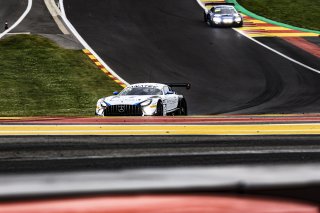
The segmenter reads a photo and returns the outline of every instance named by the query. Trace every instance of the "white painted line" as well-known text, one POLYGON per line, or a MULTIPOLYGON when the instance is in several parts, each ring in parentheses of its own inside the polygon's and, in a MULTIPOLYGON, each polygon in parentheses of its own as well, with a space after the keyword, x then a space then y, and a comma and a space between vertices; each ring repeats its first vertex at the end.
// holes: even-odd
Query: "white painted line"
POLYGON ((69 32, 61 21, 58 17, 59 16, 61 16, 61 12, 57 6, 55 2, 55 0, 44 0, 45 4, 47 7, 51 15, 59 28, 63 34, 70 34, 69 32))
POLYGON ((32 7, 32 0, 28 0, 28 5, 25 11, 22 15, 10 28, 6 30, 2 33, 0 35, 0 39, 7 34, 12 30, 19 24, 22 22, 22 21, 27 15, 30 11, 32 7))
MULTIPOLYGON (((299 65, 303 67, 319 74, 320 74, 320 71, 307 65, 300 62, 278 51, 262 43, 251 37, 247 35, 239 29, 233 28, 233 30, 234 30, 252 41, 258 44, 275 53, 285 58, 290 61, 299 65)), ((201 1, 202 0, 197 0, 198 4, 206 11, 207 11, 207 9, 201 1)))
POLYGON ((59 4, 61 12, 61 16, 63 20, 70 30, 82 45, 92 53, 95 57, 110 73, 117 78, 122 82, 127 85, 129 85, 129 83, 122 78, 112 69, 103 61, 100 57, 88 44, 81 36, 73 26, 69 20, 67 19, 65 11, 64 6, 63 0, 59 0, 59 4))
POLYGON ((32 34, 29 32, 20 32, 18 33, 6 33, 9 35, 13 35, 26 34, 32 34))
POLYGON ((307 65, 300 62, 280 52, 262 43, 251 37, 246 35, 245 33, 238 29, 233 28, 233 30, 234 30, 251 40, 256 43, 260 45, 277 54, 287 59, 288 60, 297 64, 312 71, 317 73, 320 74, 320 71, 307 65))
POLYGON ((201 1, 202 0, 197 0, 198 4, 207 12, 208 10, 205 6, 201 1))

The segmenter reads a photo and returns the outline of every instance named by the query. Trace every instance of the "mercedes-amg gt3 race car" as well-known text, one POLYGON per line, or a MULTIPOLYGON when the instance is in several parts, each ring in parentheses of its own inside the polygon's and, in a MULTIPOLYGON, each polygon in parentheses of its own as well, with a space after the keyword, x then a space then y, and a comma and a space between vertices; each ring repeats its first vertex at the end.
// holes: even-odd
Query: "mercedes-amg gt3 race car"
POLYGON ((115 91, 113 96, 105 97, 98 100, 95 114, 99 116, 155 116, 178 115, 187 115, 187 104, 185 99, 183 95, 180 95, 171 89, 171 87, 184 87, 188 89, 190 88, 190 84, 171 84, 149 83, 141 83, 137 84, 133 84, 129 86, 124 89, 119 93, 115 91))
POLYGON ((204 12, 204 20, 208 25, 213 27, 216 26, 225 26, 238 27, 242 27, 243 25, 243 17, 237 12, 232 3, 208 3, 214 5, 212 8, 204 12))

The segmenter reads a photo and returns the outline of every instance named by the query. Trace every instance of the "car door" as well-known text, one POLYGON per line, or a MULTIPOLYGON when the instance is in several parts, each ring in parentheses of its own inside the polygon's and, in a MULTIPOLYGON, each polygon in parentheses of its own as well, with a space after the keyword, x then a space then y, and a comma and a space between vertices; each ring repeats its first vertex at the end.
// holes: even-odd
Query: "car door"
POLYGON ((176 93, 175 95, 175 93, 170 87, 166 86, 164 88, 165 99, 167 100, 167 110, 170 111, 171 111, 177 108, 178 102, 178 97, 176 93))

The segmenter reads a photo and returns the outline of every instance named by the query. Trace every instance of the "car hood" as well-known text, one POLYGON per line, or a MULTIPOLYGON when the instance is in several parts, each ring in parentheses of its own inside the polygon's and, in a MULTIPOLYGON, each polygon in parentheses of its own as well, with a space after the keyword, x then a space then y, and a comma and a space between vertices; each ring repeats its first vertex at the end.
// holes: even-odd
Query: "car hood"
POLYGON ((234 18, 236 16, 234 15, 223 14, 219 17, 224 18, 234 18))
POLYGON ((158 97, 156 96, 151 95, 149 96, 146 95, 142 96, 113 96, 105 98, 104 101, 109 105, 133 105, 138 104, 148 99, 158 97))

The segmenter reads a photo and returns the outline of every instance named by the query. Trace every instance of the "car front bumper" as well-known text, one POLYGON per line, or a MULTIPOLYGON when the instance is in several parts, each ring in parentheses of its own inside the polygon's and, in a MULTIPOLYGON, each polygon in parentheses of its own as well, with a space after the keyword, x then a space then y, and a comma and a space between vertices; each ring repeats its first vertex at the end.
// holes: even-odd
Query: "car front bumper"
POLYGON ((96 115, 101 116, 151 116, 155 115, 157 111, 156 106, 156 105, 143 106, 137 105, 110 105, 112 106, 107 106, 105 107, 101 106, 97 106, 96 111, 96 115))

